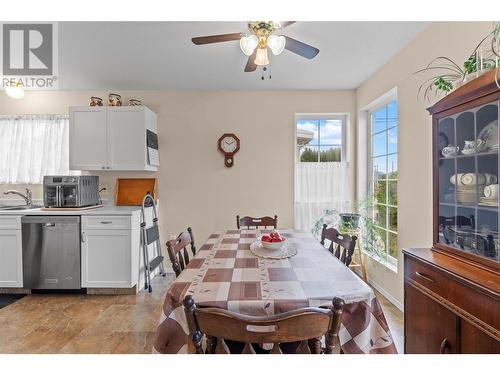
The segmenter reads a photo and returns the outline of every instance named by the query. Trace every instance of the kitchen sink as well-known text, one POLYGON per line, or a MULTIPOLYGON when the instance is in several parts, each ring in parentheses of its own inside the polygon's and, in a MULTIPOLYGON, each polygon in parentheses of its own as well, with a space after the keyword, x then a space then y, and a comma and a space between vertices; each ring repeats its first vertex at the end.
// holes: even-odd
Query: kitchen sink
POLYGON ((21 211, 38 208, 40 208, 43 206, 31 205, 23 205, 19 206, 0 206, 0 211, 21 211))

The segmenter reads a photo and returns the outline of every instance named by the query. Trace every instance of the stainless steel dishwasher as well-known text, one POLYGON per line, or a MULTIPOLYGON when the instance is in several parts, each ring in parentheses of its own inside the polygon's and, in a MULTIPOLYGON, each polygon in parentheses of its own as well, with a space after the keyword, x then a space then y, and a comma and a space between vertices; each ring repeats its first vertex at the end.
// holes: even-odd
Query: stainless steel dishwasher
POLYGON ((23 276, 24 288, 31 289, 81 289, 80 275, 81 254, 80 247, 80 216, 57 216, 22 216, 23 276))

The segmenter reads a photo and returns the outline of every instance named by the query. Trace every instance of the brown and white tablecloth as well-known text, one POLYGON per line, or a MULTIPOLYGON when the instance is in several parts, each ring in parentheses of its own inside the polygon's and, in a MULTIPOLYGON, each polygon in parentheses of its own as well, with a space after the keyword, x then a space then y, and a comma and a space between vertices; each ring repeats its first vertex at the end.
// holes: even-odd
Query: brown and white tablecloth
POLYGON ((198 251, 187 267, 174 281, 166 295, 163 310, 153 350, 158 353, 188 353, 188 330, 182 302, 185 295, 192 294, 198 306, 220 307, 232 311, 255 316, 263 316, 276 314, 303 307, 315 307, 331 304, 333 297, 341 297, 346 303, 344 310, 341 329, 339 333, 343 353, 397 353, 386 319, 372 289, 329 252, 309 233, 286 230, 278 231, 298 250, 296 255, 290 258, 277 260, 256 257, 250 250, 250 244, 256 240, 256 230, 229 230, 222 233, 214 233, 198 251))

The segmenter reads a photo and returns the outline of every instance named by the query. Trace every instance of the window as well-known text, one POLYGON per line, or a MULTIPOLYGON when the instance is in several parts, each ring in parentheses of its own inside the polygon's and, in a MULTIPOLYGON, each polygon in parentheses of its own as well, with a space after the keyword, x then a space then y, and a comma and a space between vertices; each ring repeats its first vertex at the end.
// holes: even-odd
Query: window
POLYGON ((398 180, 397 165, 397 144, 398 130, 397 101, 391 102, 370 112, 370 152, 369 156, 370 168, 370 193, 372 197, 372 214, 376 233, 382 245, 382 260, 393 265, 397 264, 397 185, 398 180))
POLYGON ((345 156, 345 132, 347 120, 347 115, 335 114, 297 114, 295 118, 296 136, 294 204, 294 222, 295 228, 316 233, 319 221, 333 211, 344 212, 348 210, 350 206, 349 171, 345 156))
POLYGON ((53 174, 69 174, 69 121, 67 116, 53 115, 29 115, 25 116, 0 116, 0 183, 7 184, 39 184, 43 182, 43 176, 53 174))
POLYGON ((345 116, 323 115, 306 115, 304 116, 297 116, 296 120, 297 134, 297 161, 302 162, 339 162, 344 160, 344 151, 343 147, 344 141, 344 130, 345 116))

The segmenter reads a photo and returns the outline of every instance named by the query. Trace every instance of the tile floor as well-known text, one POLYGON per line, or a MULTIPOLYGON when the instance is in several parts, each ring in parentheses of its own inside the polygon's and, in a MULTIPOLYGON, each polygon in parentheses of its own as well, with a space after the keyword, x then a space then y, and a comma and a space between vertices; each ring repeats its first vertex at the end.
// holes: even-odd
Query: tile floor
MULTIPOLYGON (((165 293, 171 280, 171 275, 166 278, 154 278, 153 294, 142 292, 136 295, 120 296, 60 295, 29 295, 0 310, 0 353, 151 353, 155 332, 160 316, 165 293)), ((383 296, 377 293, 378 297, 391 330, 398 352, 403 354, 403 314, 383 296)))
POLYGON ((99 296, 87 295, 29 295, 0 310, 0 353, 151 353, 155 332, 160 316, 165 293, 171 280, 171 275, 165 278, 157 277, 153 283, 153 293, 142 292, 136 295, 99 296))

